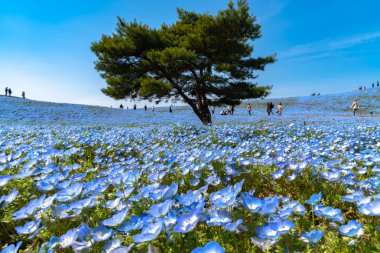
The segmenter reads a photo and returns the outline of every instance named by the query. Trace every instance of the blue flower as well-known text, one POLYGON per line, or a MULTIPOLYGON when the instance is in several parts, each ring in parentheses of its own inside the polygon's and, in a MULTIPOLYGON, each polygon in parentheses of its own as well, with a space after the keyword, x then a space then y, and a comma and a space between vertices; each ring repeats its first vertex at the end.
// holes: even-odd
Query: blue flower
POLYGON ((163 221, 160 219, 159 219, 155 221, 157 222, 151 222, 147 225, 144 226, 142 230, 142 233, 140 234, 135 235, 133 239, 135 243, 140 243, 148 241, 153 240, 157 237, 163 228, 163 221))
POLYGON ((129 210, 128 209, 124 209, 124 210, 114 215, 107 219, 102 222, 105 226, 114 227, 118 226, 120 224, 124 221, 125 217, 127 214, 129 210))
POLYGON ((360 199, 361 199, 364 194, 365 193, 361 191, 357 191, 349 195, 347 195, 342 197, 342 200, 347 202, 354 203, 358 201, 360 199))
POLYGON ((77 229, 71 229, 67 231, 66 234, 63 235, 59 237, 59 245, 63 248, 67 248, 73 245, 76 240, 78 236, 78 232, 77 229))
POLYGON ((258 212, 263 206, 264 205, 264 201, 258 198, 254 197, 242 197, 242 200, 244 205, 249 211, 255 213, 253 212, 258 212))
POLYGON ((60 202, 64 202, 69 201, 80 195, 81 191, 82 191, 83 183, 77 183, 75 184, 70 186, 58 192, 57 191, 57 195, 56 200, 60 202))
POLYGON ((260 214, 271 214, 276 212, 278 205, 279 207, 280 200, 278 196, 274 196, 273 198, 267 198, 262 201, 264 201, 263 206, 261 209, 260 214))
POLYGON ((119 231, 126 232, 126 233, 130 231, 135 230, 142 228, 142 227, 144 223, 144 219, 141 217, 136 216, 132 216, 129 221, 122 224, 117 230, 119 231))
POLYGON ((364 232, 364 231, 362 228, 362 224, 361 224, 354 220, 350 220, 347 225, 342 225, 339 229, 340 234, 350 237, 357 236, 357 237, 361 236, 364 232))
MULTIPOLYGON (((243 225, 243 220, 241 219, 239 219, 235 222, 229 223, 224 226, 224 229, 229 231, 233 232, 237 230, 238 230, 239 226, 243 225)), ((239 230, 238 232, 240 232, 239 230)))
POLYGON ((318 194, 314 194, 309 198, 311 199, 306 200, 305 203, 312 205, 317 203, 321 201, 322 195, 320 191, 318 194))
POLYGON ((212 242, 207 243, 204 247, 198 247, 191 252, 193 253, 225 253, 225 252, 224 248, 220 246, 217 242, 212 241, 212 242))
POLYGON ((229 185, 225 188, 221 189, 220 191, 216 192, 210 194, 210 200, 214 205, 217 208, 225 208, 234 204, 238 193, 241 191, 242 185, 245 181, 243 179, 242 181, 234 185, 233 187, 229 185))
POLYGON ((6 206, 14 201, 17 197, 19 193, 16 189, 12 189, 12 191, 7 195, 3 195, 0 199, 0 205, 3 201, 2 207, 6 207, 6 206))
POLYGON ((19 234, 30 234, 36 231, 38 228, 41 222, 41 219, 40 219, 36 221, 31 221, 24 224, 24 226, 21 226, 15 227, 16 232, 19 234))
POLYGON ((277 240, 266 239, 254 237, 251 237, 251 242, 256 246, 260 248, 265 251, 269 249, 269 248, 277 243, 277 240))
POLYGON ((201 212, 199 209, 195 209, 190 212, 191 213, 183 214, 181 215, 175 227, 174 228, 174 232, 185 233, 186 233, 194 229, 198 222, 201 216, 201 212))
POLYGON ((324 233, 324 231, 314 230, 313 230, 309 232, 303 232, 302 235, 310 244, 314 244, 318 243, 321 239, 324 233))
POLYGON ((159 217, 165 216, 168 212, 170 208, 174 203, 174 200, 167 199, 165 202, 153 205, 147 213, 153 216, 158 218, 159 217))
POLYGON ((278 239, 279 237, 279 233, 268 224, 262 226, 261 227, 257 227, 256 229, 259 237, 263 239, 278 239))
POLYGON ((1 187, 7 184, 12 178, 12 176, 0 176, 0 187, 1 187))
POLYGON ((359 207, 359 211, 364 214, 366 215, 373 216, 380 216, 380 199, 376 200, 378 201, 375 201, 363 204, 359 207))
POLYGON ((22 243, 22 241, 19 241, 16 246, 12 244, 7 247, 3 249, 2 249, 1 253, 17 253, 18 250, 22 243))
POLYGON ((288 220, 284 220, 286 221, 282 221, 274 222, 270 224, 271 228, 272 228, 276 231, 277 231, 279 235, 281 235, 287 233, 292 229, 296 226, 295 225, 292 221, 288 220))
POLYGON ((207 219, 206 224, 210 226, 218 226, 223 225, 232 221, 232 220, 228 214, 228 212, 224 210, 213 210, 210 215, 207 216, 207 219))
POLYGON ((107 227, 103 225, 100 225, 96 227, 92 229, 91 228, 91 232, 92 238, 93 238, 95 242, 99 242, 104 241, 111 237, 112 236, 114 231, 112 229, 108 229, 107 227))

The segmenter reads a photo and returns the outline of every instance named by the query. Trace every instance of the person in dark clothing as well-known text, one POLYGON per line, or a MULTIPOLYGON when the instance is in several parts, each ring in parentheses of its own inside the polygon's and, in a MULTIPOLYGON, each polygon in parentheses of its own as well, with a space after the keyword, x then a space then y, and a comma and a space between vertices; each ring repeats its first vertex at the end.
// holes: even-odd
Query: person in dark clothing
POLYGON ((267 109, 268 117, 270 114, 274 115, 273 111, 272 111, 274 107, 273 103, 272 102, 268 102, 267 105, 267 109))
POLYGON ((235 110, 234 106, 232 104, 231 109, 231 115, 233 115, 235 110))
POLYGON ((9 87, 8 92, 9 96, 13 95, 12 94, 12 91, 9 87))
POLYGON ((377 85, 379 88, 379 81, 377 81, 377 85))
POLYGON ((8 87, 6 87, 5 90, 5 96, 8 96, 8 87))
POLYGON ((120 109, 123 109, 124 108, 122 104, 120 104, 120 109))
POLYGON ((172 107, 171 105, 169 108, 169 112, 172 113, 173 112, 172 107))
POLYGON ((144 109, 146 112, 147 110, 147 106, 145 104, 144 109))
POLYGON ((372 88, 374 88, 375 84, 373 82, 372 84, 372 88))
POLYGON ((136 104, 134 104, 133 109, 136 110, 137 108, 136 104))
POLYGON ((25 92, 23 90, 22 94, 22 98, 25 99, 25 92))

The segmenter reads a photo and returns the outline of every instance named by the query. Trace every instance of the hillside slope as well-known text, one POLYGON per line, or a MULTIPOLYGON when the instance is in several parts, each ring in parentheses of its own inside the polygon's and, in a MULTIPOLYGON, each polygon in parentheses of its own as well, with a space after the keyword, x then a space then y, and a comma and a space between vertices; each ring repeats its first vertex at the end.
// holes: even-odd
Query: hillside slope
MULTIPOLYGON (((131 124, 174 123, 181 122, 198 123, 199 121, 189 107, 174 107, 174 113, 169 113, 167 108, 162 107, 153 112, 151 110, 145 111, 143 109, 131 110, 127 110, 115 109, 97 106, 45 102, 11 97, 0 96, 0 124, 74 124, 78 125, 97 124, 131 124)), ((217 108, 213 118, 213 122, 242 122, 269 119, 265 116, 266 112, 266 103, 271 100, 276 106, 280 102, 283 104, 284 112, 283 118, 295 118, 322 117, 351 117, 352 113, 350 108, 353 98, 357 98, 361 107, 361 115, 369 117, 369 112, 372 111, 375 118, 380 115, 380 88, 372 88, 365 91, 357 91, 338 94, 328 95, 255 100, 250 101, 253 106, 253 116, 248 118, 246 110, 246 102, 236 108, 235 116, 222 116, 218 115, 223 108, 217 108)))

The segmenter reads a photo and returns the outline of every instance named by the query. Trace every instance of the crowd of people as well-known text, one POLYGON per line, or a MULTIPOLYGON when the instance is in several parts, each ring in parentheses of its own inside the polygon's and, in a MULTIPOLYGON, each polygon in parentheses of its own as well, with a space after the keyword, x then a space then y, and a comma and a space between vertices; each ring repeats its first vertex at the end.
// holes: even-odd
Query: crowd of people
MULTIPOLYGON (((5 96, 9 96, 12 97, 12 92, 11 88, 6 87, 5 90, 5 96)), ((23 90, 21 95, 23 99, 24 98, 25 100, 25 93, 23 90)))

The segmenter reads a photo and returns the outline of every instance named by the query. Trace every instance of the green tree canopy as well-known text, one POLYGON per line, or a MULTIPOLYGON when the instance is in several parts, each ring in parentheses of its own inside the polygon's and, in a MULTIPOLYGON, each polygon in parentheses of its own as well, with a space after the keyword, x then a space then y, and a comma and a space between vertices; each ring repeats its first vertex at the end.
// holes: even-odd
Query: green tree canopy
POLYGON ((181 99, 192 107, 194 112, 205 125, 211 123, 211 115, 207 107, 221 105, 238 105, 244 99, 263 97, 269 94, 271 86, 257 86, 255 79, 257 70, 264 70, 266 64, 275 62, 274 56, 252 58, 253 50, 252 42, 261 37, 260 26, 256 22, 255 16, 250 13, 248 3, 244 0, 238 0, 236 5, 231 1, 226 10, 220 11, 214 16, 207 13, 201 14, 178 9, 179 20, 171 25, 163 24, 160 29, 155 29, 135 21, 129 23, 118 17, 118 22, 116 30, 111 36, 103 35, 100 41, 92 43, 91 50, 97 55, 96 68, 109 85, 101 91, 107 95, 116 99, 130 98, 135 99, 147 99, 156 101, 181 99))

